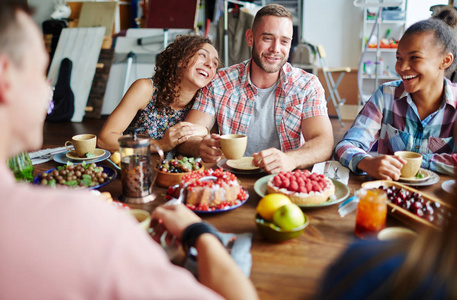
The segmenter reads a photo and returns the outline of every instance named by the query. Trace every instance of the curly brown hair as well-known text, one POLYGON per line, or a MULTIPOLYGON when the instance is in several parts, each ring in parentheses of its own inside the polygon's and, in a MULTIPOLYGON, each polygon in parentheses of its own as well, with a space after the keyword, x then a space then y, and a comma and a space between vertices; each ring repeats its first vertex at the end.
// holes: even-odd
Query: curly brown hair
POLYGON ((169 106, 173 101, 179 97, 180 91, 180 85, 184 72, 195 53, 202 48, 203 44, 212 44, 211 40, 207 37, 195 35, 180 35, 159 54, 156 61, 155 72, 152 78, 157 90, 157 95, 156 106, 159 108, 164 108, 169 106))

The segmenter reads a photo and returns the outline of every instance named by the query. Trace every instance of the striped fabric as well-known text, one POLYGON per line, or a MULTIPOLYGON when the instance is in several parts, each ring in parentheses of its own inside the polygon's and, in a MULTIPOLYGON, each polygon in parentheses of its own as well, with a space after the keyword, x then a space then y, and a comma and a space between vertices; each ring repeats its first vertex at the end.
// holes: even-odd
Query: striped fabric
MULTIPOLYGON (((327 115, 327 109, 324 90, 317 77, 298 68, 294 68, 287 62, 280 72, 279 84, 276 91, 275 112, 275 118, 272 122, 276 127, 279 137, 282 151, 297 149, 305 143, 301 127, 302 120, 316 116, 327 115)), ((250 59, 241 63, 232 66, 219 72, 216 77, 202 92, 196 100, 193 109, 202 111, 215 117, 218 125, 220 134, 246 134, 254 106, 254 97, 257 92, 255 86, 249 81, 250 59)))
POLYGON ((371 150, 377 140, 377 151, 381 154, 392 154, 396 151, 403 150, 418 152, 423 154, 422 167, 445 174, 453 174, 457 164, 454 139, 454 123, 457 113, 457 85, 445 79, 445 99, 439 109, 421 121, 416 106, 411 97, 405 90, 401 80, 384 84, 375 92, 356 118, 352 126, 335 148, 335 158, 356 173, 361 174, 357 167, 359 161, 368 156, 367 152, 371 150))

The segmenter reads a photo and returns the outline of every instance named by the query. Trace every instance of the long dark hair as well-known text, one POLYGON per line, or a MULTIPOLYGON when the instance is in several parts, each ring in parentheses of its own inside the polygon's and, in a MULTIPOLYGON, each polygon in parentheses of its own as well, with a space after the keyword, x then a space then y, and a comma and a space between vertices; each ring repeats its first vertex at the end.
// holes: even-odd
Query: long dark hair
POLYGON ((154 84, 157 88, 157 95, 156 106, 159 108, 163 108, 169 106, 173 101, 179 97, 180 91, 180 85, 184 71, 187 67, 191 59, 198 50, 201 49, 204 44, 212 44, 211 40, 207 37, 195 35, 183 35, 178 37, 160 53, 157 59, 153 79, 154 84))

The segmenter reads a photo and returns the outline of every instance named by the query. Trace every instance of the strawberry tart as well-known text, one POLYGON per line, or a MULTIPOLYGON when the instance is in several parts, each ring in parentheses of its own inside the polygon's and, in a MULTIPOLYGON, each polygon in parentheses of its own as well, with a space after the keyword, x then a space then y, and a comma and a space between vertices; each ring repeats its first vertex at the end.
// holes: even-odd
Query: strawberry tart
POLYGON ((210 169, 202 171, 194 171, 184 176, 178 186, 170 187, 167 193, 167 199, 178 198, 180 193, 183 188, 185 189, 185 202, 186 206, 193 210, 202 211, 220 210, 237 204, 247 199, 247 193, 240 185, 236 176, 228 171, 224 171, 221 169, 210 169), (199 179, 207 176, 212 176, 217 179, 205 181, 199 179))
POLYGON ((323 175, 309 172, 308 170, 300 171, 302 170, 296 170, 292 172, 281 172, 277 175, 269 179, 267 186, 267 193, 280 193, 289 197, 291 201, 299 205, 311 205, 323 203, 335 194, 335 187, 331 179, 323 175))

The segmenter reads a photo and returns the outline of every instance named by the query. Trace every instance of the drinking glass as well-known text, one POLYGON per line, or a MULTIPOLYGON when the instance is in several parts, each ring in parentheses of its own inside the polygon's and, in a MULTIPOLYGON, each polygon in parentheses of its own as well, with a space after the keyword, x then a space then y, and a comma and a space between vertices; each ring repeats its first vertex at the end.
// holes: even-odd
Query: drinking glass
POLYGON ((23 152, 9 159, 8 162, 9 168, 12 170, 17 181, 22 181, 33 182, 33 166, 29 156, 27 152, 23 152))
POLYGON ((363 239, 376 237, 379 231, 385 228, 385 224, 387 212, 387 195, 385 191, 380 189, 362 189, 356 192, 356 196, 359 198, 359 202, 357 206, 356 220, 355 233, 358 237, 363 239))

